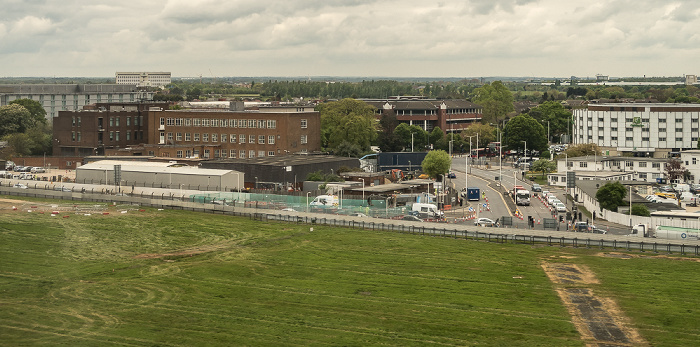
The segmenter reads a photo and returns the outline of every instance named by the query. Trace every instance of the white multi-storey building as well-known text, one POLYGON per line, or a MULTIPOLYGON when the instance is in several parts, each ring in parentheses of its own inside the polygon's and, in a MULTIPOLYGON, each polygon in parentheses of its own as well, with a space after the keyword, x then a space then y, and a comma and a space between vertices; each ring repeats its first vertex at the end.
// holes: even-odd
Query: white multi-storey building
POLYGON ((657 179, 666 177, 665 172, 667 159, 634 157, 583 156, 571 158, 557 159, 557 173, 548 174, 548 184, 562 186, 566 185, 566 172, 575 170, 578 180, 620 180, 639 181, 651 183, 656 183, 657 179))
POLYGON ((573 113, 574 118, 573 139, 574 144, 594 143, 598 144, 606 155, 619 155, 623 153, 636 153, 661 158, 668 157, 670 152, 679 152, 686 149, 696 149, 700 135, 700 105, 696 104, 625 103, 615 104, 591 104, 585 109, 575 109, 573 113))
POLYGON ((30 99, 39 102, 45 109, 49 120, 58 116, 58 111, 74 111, 81 110, 83 106, 97 103, 112 102, 132 102, 152 100, 154 93, 138 90, 134 84, 127 85, 107 84, 2 84, 0 88, 0 106, 3 106, 16 99, 30 99))
POLYGON ((140 87, 160 87, 165 86, 171 83, 171 72, 116 72, 116 84, 134 84, 140 87))

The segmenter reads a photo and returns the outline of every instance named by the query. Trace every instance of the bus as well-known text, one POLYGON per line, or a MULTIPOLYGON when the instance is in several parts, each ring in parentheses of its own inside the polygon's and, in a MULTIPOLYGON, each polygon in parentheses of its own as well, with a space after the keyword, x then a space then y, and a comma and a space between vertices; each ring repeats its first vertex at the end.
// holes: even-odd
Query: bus
POLYGON ((472 149, 471 156, 471 158, 478 158, 487 157, 487 149, 483 148, 479 148, 475 149, 472 149))
POLYGON ((486 150, 487 152, 487 156, 490 157, 495 157, 499 156, 500 152, 501 144, 500 142, 490 142, 487 146, 486 150))

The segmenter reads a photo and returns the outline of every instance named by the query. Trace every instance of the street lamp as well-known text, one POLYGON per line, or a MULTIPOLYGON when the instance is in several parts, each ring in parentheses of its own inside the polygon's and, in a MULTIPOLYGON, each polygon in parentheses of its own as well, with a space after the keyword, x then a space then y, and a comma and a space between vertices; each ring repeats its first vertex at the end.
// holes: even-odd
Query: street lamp
POLYGON ((411 161, 410 160, 408 161, 409 165, 409 172, 413 171, 412 170, 411 161))
POLYGON ((312 192, 307 192, 306 197, 306 211, 308 214, 309 210, 309 196, 311 193, 312 192))
POLYGON ((364 205, 365 197, 365 181, 363 177, 362 180, 362 195, 363 203, 364 205))
POLYGON ((469 138, 469 154, 465 159, 465 189, 469 190, 468 189, 468 178, 469 170, 468 165, 471 158, 472 151, 471 138, 476 136, 478 135, 474 135, 470 136, 464 136, 469 138))
POLYGON ((520 141, 524 143, 524 157, 527 158, 527 142, 526 140, 522 140, 520 141))
POLYGON ((255 189, 258 189, 258 178, 256 175, 255 180, 255 189))
POLYGON ((240 173, 237 172, 235 173, 237 177, 237 185, 236 183, 237 187, 238 193, 240 193, 240 173))
POLYGON ((411 152, 415 151, 414 150, 414 134, 416 134, 412 132, 411 135, 411 152))

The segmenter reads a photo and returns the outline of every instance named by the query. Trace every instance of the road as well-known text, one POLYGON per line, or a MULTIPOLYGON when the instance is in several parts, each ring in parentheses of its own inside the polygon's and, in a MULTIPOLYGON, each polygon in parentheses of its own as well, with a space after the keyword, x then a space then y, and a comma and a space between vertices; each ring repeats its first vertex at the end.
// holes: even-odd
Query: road
MULTIPOLYGON (((510 162, 503 164, 499 171, 498 160, 491 161, 489 170, 485 165, 472 165, 468 167, 470 174, 465 178, 466 165, 465 161, 466 157, 453 157, 452 171, 456 173, 457 178, 452 180, 456 189, 460 190, 467 184, 471 187, 476 187, 486 192, 489 204, 490 211, 480 212, 479 216, 494 219, 513 215, 502 195, 496 191, 499 185, 497 177, 501 175, 502 179, 501 183, 503 187, 510 190, 517 184, 532 192, 531 180, 522 180, 522 171, 513 167, 510 162)), ((565 217, 565 213, 552 212, 540 199, 533 194, 530 206, 518 206, 519 211, 523 214, 524 218, 519 222, 514 218, 515 227, 526 227, 528 215, 535 219, 535 229, 543 229, 542 222, 544 218, 556 218, 561 231, 566 229, 566 223, 558 223, 560 216, 565 217)), ((628 227, 611 223, 599 222, 598 226, 607 230, 609 234, 626 235, 630 232, 628 227)), ((572 212, 573 201, 566 199, 565 189, 562 187, 544 186, 542 190, 549 190, 567 205, 567 210, 572 212)), ((476 202, 470 202, 473 207, 476 202)), ((587 217, 583 216, 584 222, 587 217)))

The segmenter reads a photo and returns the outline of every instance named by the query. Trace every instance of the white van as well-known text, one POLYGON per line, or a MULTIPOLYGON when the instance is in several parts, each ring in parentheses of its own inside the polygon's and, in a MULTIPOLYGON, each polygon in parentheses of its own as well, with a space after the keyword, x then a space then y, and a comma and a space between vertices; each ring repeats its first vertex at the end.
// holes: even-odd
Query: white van
POLYGON ((309 205, 312 207, 337 207, 339 204, 339 200, 337 195, 321 195, 316 197, 313 201, 311 201, 309 205))
POLYGON ((444 215, 443 211, 438 210, 438 208, 435 204, 421 203, 414 203, 412 206, 412 213, 424 218, 442 218, 444 215))

